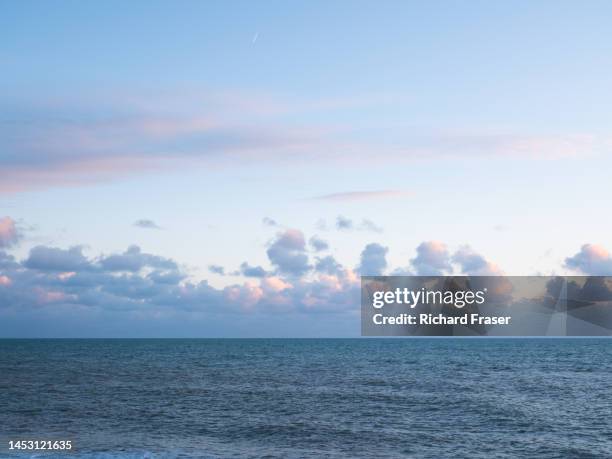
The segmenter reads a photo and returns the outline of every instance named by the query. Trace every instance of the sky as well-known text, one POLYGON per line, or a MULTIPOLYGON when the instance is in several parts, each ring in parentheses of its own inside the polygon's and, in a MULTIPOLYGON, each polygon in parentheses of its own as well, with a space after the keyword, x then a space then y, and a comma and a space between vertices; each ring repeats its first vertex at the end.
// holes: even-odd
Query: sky
POLYGON ((609 2, 431 2, 155 2, 4 1, 0 23, 0 336, 179 336, 359 336, 359 276, 371 274, 506 274, 511 275, 612 274, 612 220, 608 216, 612 157, 610 72, 612 68, 609 2))

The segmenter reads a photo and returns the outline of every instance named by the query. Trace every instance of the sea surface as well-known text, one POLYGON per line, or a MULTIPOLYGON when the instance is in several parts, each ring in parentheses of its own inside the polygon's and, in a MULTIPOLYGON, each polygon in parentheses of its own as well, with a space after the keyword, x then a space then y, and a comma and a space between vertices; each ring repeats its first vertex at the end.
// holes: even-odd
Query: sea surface
POLYGON ((116 340, 0 340, 0 457, 83 458, 367 458, 504 458, 597 458, 612 457, 612 339, 450 339, 374 339, 116 340), (7 447, 10 440, 72 440, 74 450, 66 454, 9 452, 7 447))

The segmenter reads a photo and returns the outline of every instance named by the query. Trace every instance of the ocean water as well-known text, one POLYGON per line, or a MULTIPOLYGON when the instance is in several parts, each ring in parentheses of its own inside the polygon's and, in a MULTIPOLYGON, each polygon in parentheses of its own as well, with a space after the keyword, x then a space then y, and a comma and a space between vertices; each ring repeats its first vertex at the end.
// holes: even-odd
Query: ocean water
POLYGON ((612 457, 612 339, 455 339, 210 340, 0 340, 0 457, 85 458, 303 458, 356 458, 363 457, 474 458, 511 457, 579 458, 612 457), (8 452, 8 439, 72 440, 74 451, 65 454, 8 452))

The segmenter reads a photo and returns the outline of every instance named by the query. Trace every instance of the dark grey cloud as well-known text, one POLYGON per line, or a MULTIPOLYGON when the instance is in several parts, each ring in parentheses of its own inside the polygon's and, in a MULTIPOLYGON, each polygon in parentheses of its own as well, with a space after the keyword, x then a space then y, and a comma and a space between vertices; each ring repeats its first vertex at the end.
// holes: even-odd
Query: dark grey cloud
POLYGON ((145 229, 160 229, 162 228, 153 221, 154 220, 146 219, 138 219, 134 224, 134 226, 145 229))
POLYGON ((417 256, 411 260, 411 264, 418 275, 431 276, 443 275, 443 274, 452 272, 452 267, 450 263, 450 256, 446 245, 437 241, 424 241, 417 248, 417 256))
POLYGON ((349 230, 353 229, 354 225, 352 220, 343 216, 338 216, 336 220, 336 228, 339 230, 349 230))
POLYGON ((609 252, 601 246, 594 244, 584 244, 581 248, 579 252, 572 256, 565 259, 565 266, 570 269, 589 275, 612 275, 612 258, 609 252))
POLYGON ((131 274, 123 274, 118 276, 111 276, 107 278, 105 283, 100 286, 101 291, 110 295, 128 300, 138 301, 139 300, 150 301, 166 291, 166 285, 175 285, 177 282, 170 282, 169 278, 167 282, 159 282, 159 278, 154 279, 149 276, 145 277, 131 274))
POLYGON ((225 274, 225 270, 223 266, 213 264, 208 266, 208 270, 212 273, 220 275, 224 275, 225 274))
POLYGON ((19 265, 15 259, 15 257, 3 251, 0 251, 0 270, 4 270, 15 269, 20 266, 19 265))
POLYGON ((44 271, 61 271, 66 272, 92 269, 92 265, 82 253, 82 247, 76 246, 66 249, 42 246, 36 246, 30 250, 29 257, 25 260, 23 264, 26 268, 44 271))
POLYGON ((377 243, 370 243, 361 251, 360 263, 357 269, 362 276, 379 276, 383 274, 387 266, 386 255, 389 249, 377 243))
POLYGON ((342 271, 342 265, 336 261, 334 257, 330 255, 321 258, 317 258, 315 265, 315 269, 317 272, 329 275, 339 275, 342 271))
POLYGON ((139 246, 131 245, 124 253, 101 257, 99 263, 103 269, 110 271, 128 271, 135 272, 140 270, 145 267, 175 270, 178 268, 175 262, 170 259, 142 252, 139 246))
POLYGON ((268 273, 266 271, 263 267, 259 266, 250 266, 247 262, 243 262, 240 267, 239 274, 240 274, 246 277, 259 278, 266 277, 268 273))
MULTIPOLYGON (((580 290, 579 295, 572 297, 584 301, 612 301, 612 290, 609 284, 609 280, 604 277, 588 277, 580 290)), ((569 284, 568 286, 568 292, 570 289, 569 284)), ((569 282, 570 284, 574 282, 569 282)))
POLYGON ((308 262, 308 257, 305 251, 305 240, 302 232, 295 229, 290 229, 278 234, 276 239, 272 242, 267 250, 267 254, 270 261, 277 269, 279 273, 292 276, 300 276, 306 273, 311 268, 308 262))
POLYGON ((567 307, 570 309, 583 306, 585 303, 589 303, 601 301, 612 301, 612 289, 608 277, 596 276, 580 278, 564 277, 555 277, 550 279, 547 283, 546 288, 549 295, 547 299, 549 305, 554 307, 561 297, 568 300, 567 307), (566 289, 564 295, 562 290, 565 285, 566 289))
POLYGON ((324 240, 315 235, 310 238, 309 243, 312 248, 317 252, 324 251, 329 249, 329 244, 324 240))

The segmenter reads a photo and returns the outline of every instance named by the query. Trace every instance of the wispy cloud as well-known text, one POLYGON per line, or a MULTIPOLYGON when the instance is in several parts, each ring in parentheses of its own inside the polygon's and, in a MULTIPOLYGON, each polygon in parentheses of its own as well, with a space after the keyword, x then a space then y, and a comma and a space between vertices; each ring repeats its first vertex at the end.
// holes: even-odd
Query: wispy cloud
POLYGON ((145 229, 160 229, 162 228, 153 221, 154 220, 146 219, 138 219, 134 224, 135 227, 137 227, 145 229))
MULTIPOLYGON (((512 157, 541 159, 590 155, 609 152, 612 147, 610 139, 589 135, 538 135, 502 132, 445 132, 397 128, 390 144, 388 132, 366 122, 356 131, 353 118, 345 116, 343 110, 351 106, 353 115, 361 109, 359 96, 344 100, 292 103, 284 99, 250 97, 246 94, 224 94, 190 98, 155 97, 156 104, 135 95, 118 100, 111 98, 103 104, 93 101, 47 107, 23 102, 5 106, 0 111, 0 194, 62 186, 80 186, 169 168, 192 167, 195 161, 247 167, 253 163, 284 164, 327 164, 335 162, 347 165, 408 161, 417 159, 441 160, 460 157, 503 158, 512 157), (313 114, 332 115, 336 121, 322 125, 313 114), (288 115, 307 114, 298 125, 288 115)), ((408 197, 411 192, 400 190, 355 190, 322 195, 313 198, 326 201, 352 201, 408 197)), ((393 103, 364 97, 362 104, 393 103)))
POLYGON ((272 227, 276 227, 280 226, 278 222, 277 221, 273 219, 268 217, 264 217, 262 220, 262 224, 266 226, 272 227))
POLYGON ((354 191, 334 193, 314 197, 315 200, 334 201, 356 201, 367 200, 384 199, 404 197, 408 197, 413 196, 413 193, 409 191, 397 190, 376 190, 374 191, 354 191))
POLYGON ((194 113, 193 107, 184 107, 170 114, 168 107, 150 111, 138 109, 136 105, 126 102, 108 112, 95 106, 56 107, 60 115, 50 115, 48 108, 25 104, 17 110, 0 109, 0 194, 65 186, 80 186, 117 179, 130 175, 193 166, 194 162, 215 162, 256 161, 271 157, 278 157, 290 152, 298 156, 301 151, 317 140, 314 131, 288 127, 281 129, 272 124, 265 126, 254 125, 252 116, 247 115, 241 120, 224 118, 207 113, 194 113))
POLYGON ((343 231, 350 231, 354 230, 361 231, 369 231, 379 233, 383 232, 383 228, 382 228, 370 220, 368 219, 364 219, 359 223, 354 222, 352 219, 339 215, 336 220, 336 229, 343 231))

